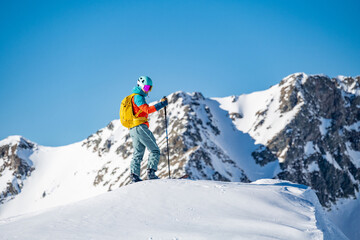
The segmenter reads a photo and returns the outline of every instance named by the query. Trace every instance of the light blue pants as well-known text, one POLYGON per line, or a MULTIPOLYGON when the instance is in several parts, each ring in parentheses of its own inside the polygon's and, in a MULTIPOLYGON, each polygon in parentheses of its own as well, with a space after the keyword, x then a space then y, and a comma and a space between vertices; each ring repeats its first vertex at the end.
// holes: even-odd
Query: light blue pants
POLYGON ((160 150, 152 133, 145 124, 142 124, 137 126, 130 129, 130 135, 133 141, 133 147, 134 149, 133 158, 130 165, 131 173, 135 174, 140 177, 140 165, 143 159, 144 154, 147 147, 150 152, 148 162, 148 169, 152 169, 157 170, 157 166, 159 162, 160 156, 160 150))

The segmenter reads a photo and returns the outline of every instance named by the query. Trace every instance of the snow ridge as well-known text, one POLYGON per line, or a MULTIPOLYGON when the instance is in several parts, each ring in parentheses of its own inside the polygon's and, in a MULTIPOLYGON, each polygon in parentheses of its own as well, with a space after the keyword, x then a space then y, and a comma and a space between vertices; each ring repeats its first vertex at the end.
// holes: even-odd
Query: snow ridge
POLYGON ((0 223, 1 239, 46 239, 50 237, 55 239, 128 239, 247 239, 251 238, 258 239, 332 239, 336 240, 347 239, 335 226, 319 215, 322 211, 314 193, 306 187, 301 185, 271 180, 259 181, 252 184, 236 183, 229 183, 210 181, 167 180, 156 180, 143 182, 127 186, 91 199, 42 212, 7 220, 0 223))

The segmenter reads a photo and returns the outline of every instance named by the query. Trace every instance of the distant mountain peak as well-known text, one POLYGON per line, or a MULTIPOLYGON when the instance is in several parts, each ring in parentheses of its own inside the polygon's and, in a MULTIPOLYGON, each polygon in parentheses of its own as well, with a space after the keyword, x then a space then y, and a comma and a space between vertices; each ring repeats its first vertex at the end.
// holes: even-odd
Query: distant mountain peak
POLYGON ((12 135, 0 141, 0 146, 9 145, 11 146, 16 145, 20 145, 25 148, 27 148, 32 146, 36 143, 34 143, 27 139, 22 136, 18 135, 12 135))
POLYGON ((291 74, 284 78, 283 78, 279 84, 279 86, 294 85, 292 86, 298 85, 296 86, 302 85, 306 82, 309 77, 310 76, 303 72, 301 72, 297 73, 291 74))

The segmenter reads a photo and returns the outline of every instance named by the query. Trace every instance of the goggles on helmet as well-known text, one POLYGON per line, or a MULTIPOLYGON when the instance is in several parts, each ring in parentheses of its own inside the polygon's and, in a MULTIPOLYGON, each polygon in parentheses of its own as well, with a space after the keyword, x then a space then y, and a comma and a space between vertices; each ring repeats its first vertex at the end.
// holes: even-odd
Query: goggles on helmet
POLYGON ((144 85, 143 89, 146 93, 147 92, 152 90, 152 85, 144 85))

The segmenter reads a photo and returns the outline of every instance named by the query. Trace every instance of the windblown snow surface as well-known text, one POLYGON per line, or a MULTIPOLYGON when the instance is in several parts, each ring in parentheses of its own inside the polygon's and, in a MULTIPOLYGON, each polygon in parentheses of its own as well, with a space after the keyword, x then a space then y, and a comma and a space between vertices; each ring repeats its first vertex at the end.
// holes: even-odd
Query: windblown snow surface
POLYGON ((337 239, 348 239, 332 223, 327 220, 314 192, 305 186, 283 181, 263 179, 250 184, 240 183, 230 183, 210 181, 166 180, 146 181, 134 184, 82 201, 25 215, 0 220, 0 239, 123 239, 208 239, 337 239))

